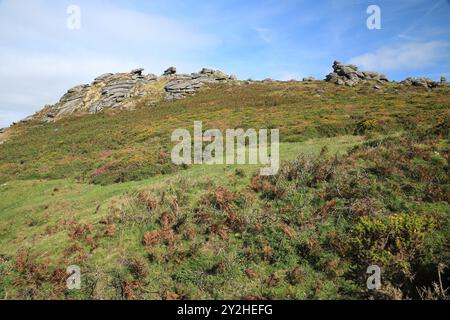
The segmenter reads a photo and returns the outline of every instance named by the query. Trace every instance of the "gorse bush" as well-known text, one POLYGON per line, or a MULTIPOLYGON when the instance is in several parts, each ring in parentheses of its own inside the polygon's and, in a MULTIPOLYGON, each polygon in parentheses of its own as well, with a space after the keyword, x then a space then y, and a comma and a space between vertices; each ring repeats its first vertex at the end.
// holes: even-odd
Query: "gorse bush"
POLYGON ((385 217, 363 217, 351 228, 350 237, 351 251, 345 253, 348 255, 354 255, 356 261, 362 265, 370 263, 377 264, 383 267, 388 276, 392 277, 392 274, 401 274, 412 279, 414 272, 413 267, 426 253, 425 243, 426 237, 437 231, 437 228, 433 218, 425 215, 419 215, 412 213, 402 213, 389 215, 385 217))

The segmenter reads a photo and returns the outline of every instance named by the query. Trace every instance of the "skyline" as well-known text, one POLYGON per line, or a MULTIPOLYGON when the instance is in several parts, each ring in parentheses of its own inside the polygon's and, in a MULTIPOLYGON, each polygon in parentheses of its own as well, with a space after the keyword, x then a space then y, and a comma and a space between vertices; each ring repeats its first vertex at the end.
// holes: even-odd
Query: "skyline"
POLYGON ((204 67, 219 69, 230 74, 236 74, 239 79, 258 79, 271 78, 281 80, 300 79, 309 75, 321 80, 330 72, 334 60, 356 64, 363 70, 373 70, 384 73, 392 80, 399 81, 409 76, 426 77, 438 80, 440 76, 450 76, 450 0, 427 1, 419 0, 391 1, 251 1, 244 2, 220 0, 211 2, 187 1, 96 1, 0 0, 0 127, 4 127, 38 111, 46 104, 54 104, 70 88, 79 84, 89 83, 98 75, 109 72, 126 72, 142 66, 146 73, 161 74, 168 66, 176 66, 179 72, 195 72, 204 67), (368 17, 367 7, 373 4, 381 8, 381 30, 369 30, 366 25, 368 17), (81 15, 80 29, 72 30, 67 27, 67 8, 71 5, 79 6, 81 15))

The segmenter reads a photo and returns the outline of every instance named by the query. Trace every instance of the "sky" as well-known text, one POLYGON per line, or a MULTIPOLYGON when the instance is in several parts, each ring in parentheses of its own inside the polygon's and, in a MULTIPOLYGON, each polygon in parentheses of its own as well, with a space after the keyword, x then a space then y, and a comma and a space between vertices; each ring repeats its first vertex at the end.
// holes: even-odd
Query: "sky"
POLYGON ((46 104, 54 104, 70 88, 79 84, 90 83, 96 76, 109 72, 126 72, 138 67, 144 67, 147 73, 161 74, 168 66, 176 66, 179 72, 193 73, 204 67, 219 69, 240 79, 262 79, 269 78, 286 80, 312 76, 322 80, 332 70, 331 66, 334 60, 358 65, 362 70, 373 70, 384 73, 391 79, 398 81, 410 76, 427 77, 437 80, 442 76, 450 77, 450 0, 245 0, 72 0, 0 0, 0 128, 22 119, 41 109, 46 104), (377 5, 380 10, 380 29, 368 29, 367 21, 371 14, 366 11, 370 5, 377 5), (73 28, 74 11, 69 10, 74 6, 79 9, 79 28, 73 28))

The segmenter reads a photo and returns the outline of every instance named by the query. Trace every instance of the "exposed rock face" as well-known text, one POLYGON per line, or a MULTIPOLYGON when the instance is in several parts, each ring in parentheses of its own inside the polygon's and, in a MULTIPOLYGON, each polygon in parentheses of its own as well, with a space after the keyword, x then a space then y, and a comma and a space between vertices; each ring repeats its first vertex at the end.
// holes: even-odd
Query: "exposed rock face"
POLYGON ((189 75, 185 74, 176 75, 175 78, 168 82, 168 83, 165 87, 166 94, 165 98, 168 100, 180 99, 190 95, 194 94, 206 83, 217 83, 230 81, 234 81, 235 78, 233 76, 229 76, 224 73, 220 71, 211 69, 204 68, 198 73, 193 73, 189 75))
POLYGON ((333 68, 334 72, 333 72, 326 76, 326 81, 340 85, 354 86, 355 85, 362 82, 373 81, 380 82, 380 83, 389 81, 385 75, 378 73, 374 71, 359 71, 357 66, 349 64, 350 65, 344 65, 338 61, 334 61, 333 68))
POLYGON ((140 97, 145 97, 155 102, 164 99, 172 100, 179 99, 195 94, 205 83, 209 83, 233 81, 233 78, 220 71, 204 68, 198 73, 188 74, 176 74, 176 67, 170 67, 165 72, 163 76, 159 77, 153 74, 143 75, 143 68, 135 69, 128 73, 120 73, 114 74, 110 73, 104 74, 94 79, 91 84, 79 85, 72 88, 63 95, 59 102, 54 105, 46 105, 40 112, 22 121, 39 120, 45 122, 52 122, 73 114, 93 114, 106 109, 132 109, 135 105, 133 100, 140 97))
POLYGON ((431 79, 427 78, 418 78, 410 77, 399 83, 410 86, 414 86, 426 88, 434 88, 440 85, 436 82, 431 79))
POLYGON ((129 107, 123 102, 129 98, 136 97, 144 95, 146 91, 146 85, 156 81, 157 77, 153 75, 142 75, 143 69, 136 69, 129 73, 105 74, 95 78, 91 84, 79 85, 71 89, 54 105, 44 107, 43 111, 38 114, 40 120, 44 122, 51 122, 72 114, 79 113, 95 113, 107 108, 115 109, 129 107))

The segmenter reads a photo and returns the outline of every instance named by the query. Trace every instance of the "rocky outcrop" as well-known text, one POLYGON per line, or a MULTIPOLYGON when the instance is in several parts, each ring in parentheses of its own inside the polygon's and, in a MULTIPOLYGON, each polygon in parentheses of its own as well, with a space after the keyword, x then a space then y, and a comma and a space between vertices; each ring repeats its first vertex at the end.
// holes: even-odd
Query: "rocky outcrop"
POLYGON ((236 79, 220 71, 204 68, 199 73, 185 74, 177 74, 176 67, 169 67, 160 78, 153 74, 143 75, 143 68, 135 69, 128 73, 116 73, 118 74, 107 73, 99 76, 90 84, 79 85, 74 87, 67 91, 55 105, 47 105, 38 113, 22 121, 38 120, 44 122, 52 122, 70 115, 79 114, 93 114, 106 109, 123 109, 128 110, 134 108, 135 104, 135 99, 145 97, 148 102, 155 102, 165 99, 169 100, 180 99, 195 94, 205 83, 217 83, 222 82, 233 81, 236 79))
POLYGON ((198 73, 193 73, 189 75, 185 74, 181 74, 177 75, 166 84, 165 89, 166 93, 165 98, 168 100, 181 99, 187 96, 195 94, 204 84, 209 83, 218 83, 231 81, 235 81, 235 76, 229 76, 224 73, 220 71, 206 68, 204 68, 198 73))
POLYGON ((79 85, 72 88, 63 95, 59 102, 54 105, 47 105, 37 116, 42 122, 51 122, 72 114, 81 113, 95 113, 107 109, 125 108, 129 107, 124 101, 130 98, 137 97, 145 95, 146 90, 146 86, 156 81, 157 77, 153 75, 142 75, 143 69, 136 69, 128 73, 109 74, 104 74, 98 77, 90 84, 79 85))
POLYGON ((447 78, 443 76, 440 78, 440 84, 443 85, 448 84, 447 78))
POLYGON ((364 82, 377 82, 381 83, 389 81, 387 77, 384 75, 374 71, 359 71, 357 66, 351 64, 347 65, 343 64, 336 60, 333 65, 333 72, 326 76, 326 81, 339 85, 353 86, 359 83, 364 82))
POLYGON ((301 80, 304 82, 309 82, 317 80, 313 77, 305 77, 301 80))
POLYGON ((420 78, 408 77, 408 78, 400 82, 401 84, 409 86, 413 86, 427 88, 434 88, 440 85, 439 84, 439 83, 432 80, 433 79, 425 78, 420 78))

